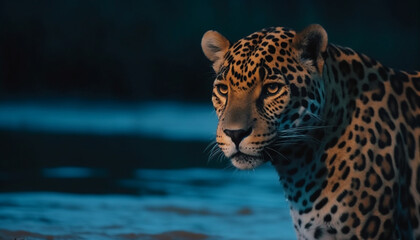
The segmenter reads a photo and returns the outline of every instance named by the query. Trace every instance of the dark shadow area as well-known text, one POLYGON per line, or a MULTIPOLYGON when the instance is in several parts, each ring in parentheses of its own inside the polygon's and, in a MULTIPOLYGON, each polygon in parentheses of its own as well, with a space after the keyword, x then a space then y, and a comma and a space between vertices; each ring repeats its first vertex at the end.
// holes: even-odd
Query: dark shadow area
POLYGON ((131 194, 138 193, 138 188, 131 189, 117 184, 119 180, 132 178, 136 169, 168 169, 191 168, 222 168, 227 166, 228 162, 214 161, 207 161, 208 154, 205 150, 208 143, 203 141, 195 141, 189 140, 181 141, 147 138, 141 136, 68 134, 20 131, 10 131, 2 130, 0 134, 0 144, 2 148, 2 160, 0 164, 0 191, 50 191, 84 193, 127 193, 131 194), (55 169, 65 167, 62 171, 47 173, 51 169, 55 169))
POLYGON ((200 41, 205 31, 212 29, 220 32, 233 42, 265 27, 274 26, 284 26, 299 30, 312 23, 319 23, 327 30, 330 42, 349 47, 381 61, 387 66, 410 70, 420 69, 420 22, 419 17, 420 3, 415 0, 401 2, 389 1, 311 1, 307 0, 291 1, 265 1, 257 4, 253 1, 124 1, 105 0, 99 2, 90 0, 60 1, 42 1, 19 0, 15 1, 0 1, 0 98, 33 97, 72 97, 92 99, 109 99, 129 101, 140 100, 174 99, 189 101, 209 101, 212 75, 210 64, 201 52, 200 41))
POLYGON ((182 1, 52 0, 0 0, 0 238, 74 239, 262 239, 295 238, 287 204, 274 169, 261 167, 253 172, 234 172, 228 162, 217 154, 211 162, 205 149, 214 138, 217 121, 211 105, 213 74, 210 63, 203 54, 200 45, 202 35, 208 30, 217 30, 233 42, 265 27, 283 26, 299 30, 312 23, 319 23, 327 30, 329 42, 354 49, 396 69, 420 70, 420 2, 416 0, 404 1, 352 1, 270 0, 258 2, 249 0, 182 1))

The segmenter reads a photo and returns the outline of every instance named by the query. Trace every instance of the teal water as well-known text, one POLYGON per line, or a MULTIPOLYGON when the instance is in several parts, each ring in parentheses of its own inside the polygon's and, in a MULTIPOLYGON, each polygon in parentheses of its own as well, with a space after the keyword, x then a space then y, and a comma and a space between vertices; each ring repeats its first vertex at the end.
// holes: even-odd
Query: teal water
POLYGON ((69 102, 23 102, 0 102, 0 128, 2 132, 2 165, 11 167, 0 169, 0 239, 15 240, 64 239, 86 239, 90 240, 133 239, 169 240, 176 239, 267 240, 296 239, 289 211, 275 170, 268 165, 252 171, 239 171, 232 168, 222 169, 193 168, 174 170, 161 170, 167 166, 176 167, 192 165, 199 161, 204 167, 208 155, 191 143, 200 141, 205 144, 213 139, 217 120, 211 105, 190 104, 177 102, 156 102, 136 104, 69 102), (148 170, 143 167, 160 168, 155 170, 148 170), (150 136, 156 138, 151 142, 150 136), (127 140, 128 136, 135 136, 127 140))
MULTIPOLYGON (((138 188, 138 194, 128 195, 105 194, 101 195, 60 193, 52 192, 0 193, 0 239, 26 240, 33 239, 150 239, 215 239, 238 240, 253 239, 257 240, 270 239, 295 239, 287 204, 282 192, 277 175, 272 167, 266 166, 254 171, 244 172, 227 169, 137 170, 133 178, 119 180, 117 184, 122 187, 138 188)), ((57 171, 55 177, 61 174, 68 179, 67 174, 57 171)))

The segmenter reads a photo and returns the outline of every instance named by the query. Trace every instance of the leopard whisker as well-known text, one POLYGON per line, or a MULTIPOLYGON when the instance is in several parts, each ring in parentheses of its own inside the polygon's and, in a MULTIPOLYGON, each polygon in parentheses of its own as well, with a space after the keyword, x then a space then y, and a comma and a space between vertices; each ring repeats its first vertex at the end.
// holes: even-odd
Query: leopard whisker
POLYGON ((206 147, 203 152, 212 151, 212 149, 215 147, 213 146, 217 146, 217 144, 216 140, 214 140, 210 142, 206 147))

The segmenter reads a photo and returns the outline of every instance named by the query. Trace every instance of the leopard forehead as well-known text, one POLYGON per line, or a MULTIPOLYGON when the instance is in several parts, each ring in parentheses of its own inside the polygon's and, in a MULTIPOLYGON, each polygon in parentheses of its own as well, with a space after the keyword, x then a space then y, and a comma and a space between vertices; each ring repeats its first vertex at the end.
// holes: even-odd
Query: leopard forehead
POLYGON ((281 67, 287 68, 287 64, 297 63, 293 56, 292 42, 296 32, 282 27, 267 28, 241 39, 231 46, 225 55, 224 61, 217 75, 216 80, 226 80, 231 87, 237 90, 245 91, 254 87, 256 83, 261 82, 268 78, 275 78, 282 74, 281 67))

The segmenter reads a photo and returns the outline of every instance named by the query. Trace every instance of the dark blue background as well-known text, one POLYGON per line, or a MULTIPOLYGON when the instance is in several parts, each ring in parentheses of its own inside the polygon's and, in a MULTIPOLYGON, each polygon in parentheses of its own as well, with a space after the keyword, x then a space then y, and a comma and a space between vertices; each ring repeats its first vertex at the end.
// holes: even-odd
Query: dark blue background
MULTIPOLYGON (((327 30, 330 42, 352 48, 378 60, 387 66, 410 70, 420 69, 420 2, 416 0, 408 1, 311 1, 307 0, 291 1, 234 1, 160 1, 66 0, 54 1, 14 0, 0 2, 0 98, 2 104, 27 102, 49 107, 50 103, 74 103, 78 106, 93 102, 92 112, 98 106, 103 107, 116 103, 120 106, 130 106, 145 102, 176 101, 184 104, 197 103, 207 104, 211 116, 210 98, 213 75, 210 62, 202 54, 200 43, 203 33, 210 29, 217 30, 233 42, 264 27, 275 26, 284 26, 299 30, 312 23, 319 23, 327 30)), ((23 126, 16 128, 0 127, 0 178, 2 191, 43 190, 89 192, 131 192, 113 185, 114 178, 131 176, 133 168, 148 168, 221 167, 228 163, 215 161, 207 162, 207 154, 203 151, 211 139, 167 139, 139 134, 95 134, 90 132, 48 131, 27 128, 23 126), (43 169, 64 166, 105 169, 107 174, 96 178, 51 181, 44 178, 43 169)), ((30 122, 30 117, 24 121, 30 122)))
POLYGON ((299 30, 312 23, 319 23, 327 30, 330 42, 349 47, 375 58, 388 66, 410 70, 420 69, 420 2, 415 0, 407 1, 334 1, 330 0, 316 1, 305 0, 293 1, 223 1, 155 1, 77 0, 47 1, 18 0, 14 1, 0 1, 0 92, 2 98, 28 97, 32 98, 69 97, 89 99, 142 100, 174 99, 209 102, 212 76, 210 65, 201 52, 200 41, 204 32, 210 29, 219 31, 232 42, 262 28, 272 26, 284 26, 299 30))

